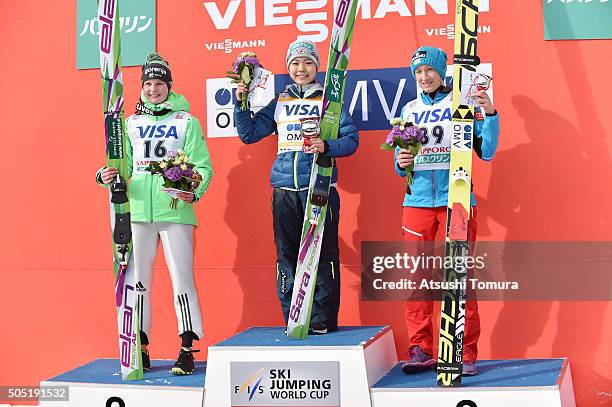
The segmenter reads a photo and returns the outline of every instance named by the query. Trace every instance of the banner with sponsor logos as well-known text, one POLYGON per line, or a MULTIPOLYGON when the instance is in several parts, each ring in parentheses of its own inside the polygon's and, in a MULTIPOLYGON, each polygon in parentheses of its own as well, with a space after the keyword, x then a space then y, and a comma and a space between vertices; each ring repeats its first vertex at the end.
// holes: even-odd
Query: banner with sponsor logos
POLYGON ((286 362, 230 362, 231 403, 232 407, 253 406, 262 406, 269 407, 273 406, 284 407, 304 406, 313 407, 319 406, 332 407, 340 407, 339 361, 290 361, 286 362))
MULTIPOLYGON (((397 68, 362 70, 348 71, 344 101, 358 129, 363 130, 384 130, 390 128, 389 119, 400 116, 402 108, 420 92, 414 79, 407 69, 397 68)), ((206 80, 207 104, 207 118, 206 129, 208 137, 238 137, 233 121, 233 107, 235 103, 235 85, 225 78, 212 78, 206 80)), ((446 137, 428 137, 416 161, 415 170, 423 170, 448 168, 450 157, 450 139, 446 137)), ((426 131, 437 128, 436 123, 448 116, 450 119, 450 104, 446 109, 436 106, 431 110, 411 118, 412 123, 426 131)), ((271 84, 267 87, 265 97, 257 104, 251 107, 255 113, 273 99, 275 94, 283 90, 290 82, 289 74, 282 75, 272 75, 270 79, 271 84)), ((484 63, 478 66, 477 72, 493 76, 492 64, 484 63)), ((448 86, 453 86, 452 65, 447 67, 446 82, 448 86)), ((300 129, 296 129, 294 140, 301 140, 300 129)), ((493 85, 488 90, 490 97, 494 100, 493 85)), ((317 80, 324 81, 324 73, 318 73, 317 80)))
POLYGON ((608 0, 543 0, 544 8, 544 34, 546 40, 585 39, 608 39, 612 38, 612 2, 608 0))
MULTIPOLYGON (((122 52, 122 65, 127 66, 141 65, 149 53, 155 51, 156 14, 155 0, 140 0, 138 1, 121 1, 119 5, 122 52)), ((99 68, 100 64, 97 45, 98 41, 98 25, 96 0, 77 0, 77 20, 76 25, 77 47, 77 69, 99 68)))
MULTIPOLYGON (((350 70, 347 76, 345 104, 359 130, 389 130, 389 120, 400 115, 401 110, 408 101, 414 99, 418 91, 415 80, 408 69, 391 67, 379 69, 360 69, 350 70)), ((243 24, 247 27, 286 25, 295 24, 298 36, 324 42, 318 44, 322 55, 326 51, 329 33, 325 22, 331 12, 326 1, 297 1, 295 5, 296 11, 309 11, 299 15, 294 19, 287 6, 280 7, 273 1, 263 1, 263 22, 257 19, 258 13, 254 1, 233 0, 224 11, 216 2, 205 2, 204 7, 215 27, 220 30, 227 30, 234 25, 243 24), (244 6, 245 18, 242 22, 236 14, 244 6)), ((232 115, 235 102, 234 85, 222 77, 206 78, 206 105, 207 113, 206 132, 208 137, 237 137, 232 115)), ((389 15, 404 17, 411 16, 421 16, 431 12, 448 14, 449 0, 416 0, 412 10, 403 2, 390 2, 382 1, 375 5, 372 0, 361 1, 358 12, 360 20, 381 19, 389 15)), ((244 49, 260 52, 256 49, 261 47, 270 53, 269 44, 275 37, 247 39, 228 38, 221 41, 205 43, 205 50, 209 52, 237 53, 244 49)), ((253 106, 254 113, 269 102, 291 82, 285 67, 276 63, 271 89, 268 89, 267 97, 259 106, 253 106)), ((446 38, 454 38, 454 25, 449 24, 425 29, 428 36, 440 36, 446 38)), ((292 40, 289 36, 276 50, 275 62, 282 61, 286 46, 292 40)), ((492 75, 492 63, 481 64, 479 71, 492 75)), ((489 0, 480 1, 480 10, 489 11, 489 0)), ((449 65, 446 81, 452 87, 452 66, 449 65)), ((491 26, 481 26, 479 31, 490 32, 491 26)), ((324 73, 320 72, 317 78, 321 84, 324 80, 324 73)), ((267 67, 269 62, 264 57, 262 61, 267 67)), ((363 44, 356 41, 356 48, 363 44)), ((258 30, 262 35, 268 31, 258 30)), ((226 58, 229 66, 231 57, 226 58)), ((489 92, 493 100, 492 88, 489 92)), ((405 54, 411 51, 402 49, 405 54)))

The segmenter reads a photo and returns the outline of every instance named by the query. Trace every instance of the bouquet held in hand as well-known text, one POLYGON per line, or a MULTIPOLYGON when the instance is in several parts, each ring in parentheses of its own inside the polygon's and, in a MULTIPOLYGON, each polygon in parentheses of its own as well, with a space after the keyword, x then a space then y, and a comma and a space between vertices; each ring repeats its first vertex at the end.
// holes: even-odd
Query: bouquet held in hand
POLYGON ((161 161, 152 161, 146 169, 152 174, 158 174, 162 176, 164 181, 162 190, 173 196, 169 206, 175 210, 178 202, 177 193, 182 192, 186 192, 192 194, 202 180, 202 176, 194 169, 194 165, 189 162, 189 157, 182 150, 178 150, 176 154, 172 155, 168 158, 161 161))
MULTIPOLYGON (((254 71, 256 67, 260 67, 262 66, 254 52, 242 52, 234 62, 232 67, 232 71, 227 71, 227 78, 231 79, 232 83, 237 83, 244 82, 248 90, 250 82, 254 79, 254 71)), ((241 110, 245 111, 249 109, 248 92, 242 97, 241 104, 241 110)))
MULTIPOLYGON (((393 127, 389 134, 387 135, 386 140, 381 146, 381 149, 394 152, 397 147, 408 150, 411 154, 415 156, 420 152, 423 143, 425 139, 424 131, 409 123, 400 118, 394 118, 389 122, 393 127)), ((412 172, 414 169, 414 161, 406 169, 406 175, 407 185, 409 186, 413 183, 412 172)))

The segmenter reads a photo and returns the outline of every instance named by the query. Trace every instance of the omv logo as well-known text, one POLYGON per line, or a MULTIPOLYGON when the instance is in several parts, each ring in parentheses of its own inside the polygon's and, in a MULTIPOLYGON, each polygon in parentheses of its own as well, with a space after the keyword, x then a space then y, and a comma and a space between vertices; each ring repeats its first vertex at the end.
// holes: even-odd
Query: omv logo
POLYGON ((226 78, 216 78, 206 80, 207 127, 207 137, 228 137, 237 135, 234 128, 233 117, 234 106, 236 103, 235 89, 236 85, 226 78))
MULTIPOLYGON (((233 116, 234 112, 234 106, 238 103, 235 94, 236 84, 233 84, 229 78, 213 78, 206 80, 206 92, 207 120, 207 137, 236 137, 237 133, 234 124, 233 116)), ((252 106, 251 111, 256 112, 274 98, 274 87, 270 85, 269 94, 262 106, 252 106)))
MULTIPOLYGON (((220 108, 227 108, 232 110, 237 101, 235 94, 235 88, 227 89, 229 88, 222 87, 215 92, 214 99, 215 104, 220 108)), ((222 111, 217 113, 215 117, 215 122, 218 127, 222 128, 226 128, 232 123, 231 112, 222 111)))
MULTIPOLYGON (((413 100, 417 97, 417 84, 408 67, 396 68, 352 70, 347 73, 344 95, 344 108, 349 112, 356 127, 360 130, 386 130, 390 128, 389 119, 399 117, 402 109, 408 101, 413 100)), ((207 111, 208 137, 237 137, 233 122, 233 112, 235 101, 234 91, 235 87, 228 78, 207 79, 207 111)), ((283 90, 292 82, 288 74, 282 75, 274 75, 273 80, 274 86, 270 87, 270 94, 265 104, 273 99, 275 92, 283 90)), ((483 63, 478 66, 477 71, 492 77, 492 63, 483 63)), ((301 109, 306 106, 295 105, 287 114, 295 114, 304 115, 312 112, 301 109)), ((453 85, 452 66, 447 66, 446 83, 449 87, 453 85)), ((317 81, 323 83, 325 79, 325 73, 320 71, 317 75, 317 81)), ((487 93, 493 100, 493 84, 487 93)), ((445 112, 439 112, 438 119, 443 118, 445 112)), ((253 111, 258 111, 260 107, 253 107, 253 111)), ((426 120, 437 118, 433 115, 426 120)), ((293 131, 298 132, 298 128, 294 127, 293 131)))

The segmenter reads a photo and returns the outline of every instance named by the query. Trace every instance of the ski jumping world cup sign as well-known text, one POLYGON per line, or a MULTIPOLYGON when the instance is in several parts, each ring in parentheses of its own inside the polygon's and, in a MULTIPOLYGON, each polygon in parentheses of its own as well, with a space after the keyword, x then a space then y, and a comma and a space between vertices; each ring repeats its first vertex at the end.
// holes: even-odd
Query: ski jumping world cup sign
POLYGON ((312 406, 340 407, 339 361, 291 361, 289 362, 231 362, 230 366, 231 394, 231 406, 277 406, 281 407, 312 406))

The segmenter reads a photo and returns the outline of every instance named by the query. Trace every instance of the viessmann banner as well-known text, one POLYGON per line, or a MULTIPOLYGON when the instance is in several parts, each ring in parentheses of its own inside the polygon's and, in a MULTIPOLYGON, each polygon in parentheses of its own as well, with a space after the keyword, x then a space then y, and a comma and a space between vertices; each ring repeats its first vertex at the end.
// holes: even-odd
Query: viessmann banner
POLYGON ((544 31, 546 40, 581 39, 608 39, 612 38, 612 1, 606 0, 543 0, 544 4, 544 31))
MULTIPOLYGON (((321 53, 322 64, 326 64, 330 38, 329 25, 333 13, 332 0, 232 0, 228 2, 204 1, 203 8, 206 35, 201 46, 204 55, 212 57, 205 81, 206 137, 237 137, 233 119, 235 85, 222 76, 238 53, 248 50, 256 52, 265 68, 274 73, 270 80, 270 91, 259 106, 251 105, 256 112, 291 82, 283 63, 286 46, 297 36, 315 41, 321 53)), ((416 97, 417 86, 408 67, 413 45, 405 45, 399 38, 405 34, 410 41, 442 47, 449 55, 448 63, 452 65, 452 43, 454 36, 454 14, 455 0, 361 0, 358 7, 355 35, 368 32, 367 41, 354 40, 344 96, 344 105, 351 115, 359 131, 390 129, 389 119, 399 116, 405 104, 416 97), (363 60, 363 48, 388 48, 388 53, 402 56, 401 63, 369 69, 369 62, 363 60), (388 27, 396 27, 397 38, 390 40, 388 27), (416 30, 412 25, 418 22, 420 27, 416 30)), ((478 29, 483 42, 492 31, 491 20, 488 16, 496 2, 479 0, 480 17, 478 29)), ((494 68, 489 55, 481 55, 483 62, 478 70, 494 77, 494 68)), ((446 83, 452 86, 452 66, 448 65, 446 83)), ((322 65, 317 80, 323 84, 325 66, 322 65)), ((423 121, 435 120, 438 113, 442 116, 445 112, 438 112, 430 117, 423 117, 423 121)), ((494 82, 488 94, 493 95, 494 82)), ((296 140, 300 129, 294 129, 296 140)))
MULTIPOLYGON (((120 33, 122 49, 122 66, 130 66, 141 65, 149 53, 155 51, 155 31, 156 27, 155 20, 155 0, 122 1, 119 2, 120 24, 120 33)), ((77 0, 77 9, 76 35, 77 41, 77 69, 99 68, 100 64, 99 56, 98 35, 97 2, 93 0, 77 0)))

